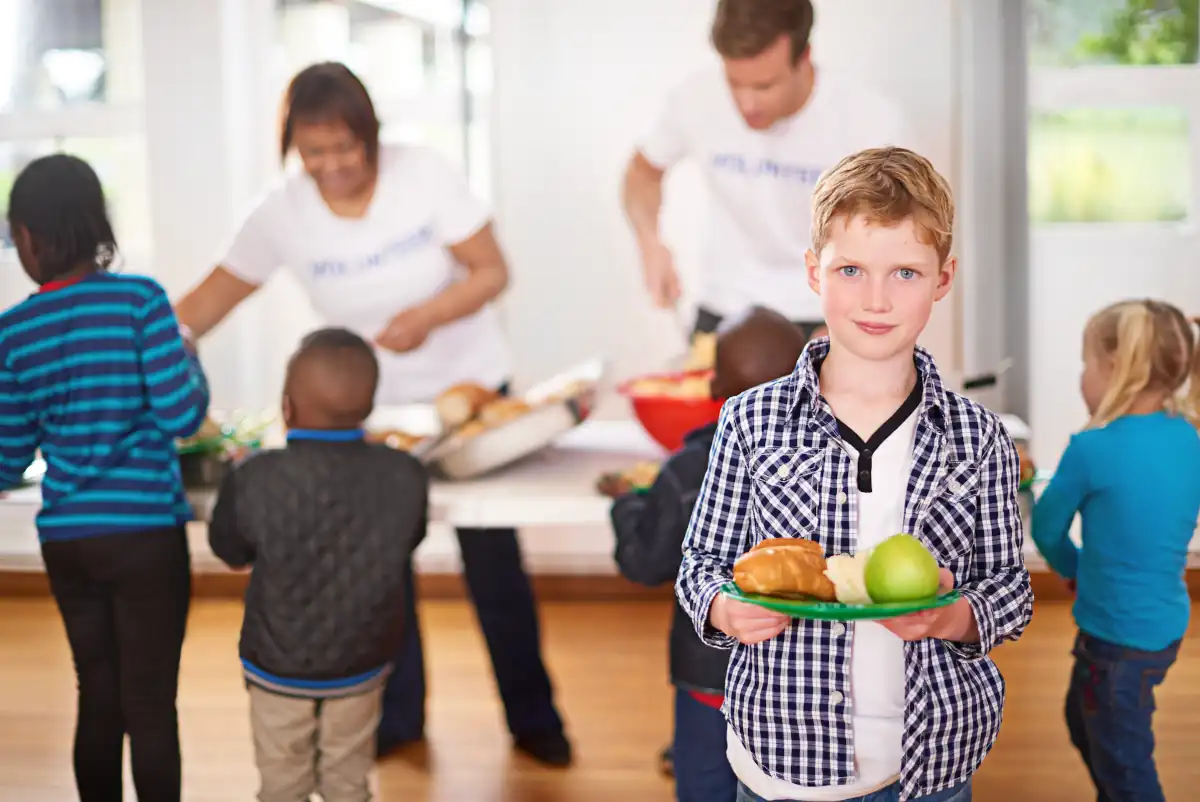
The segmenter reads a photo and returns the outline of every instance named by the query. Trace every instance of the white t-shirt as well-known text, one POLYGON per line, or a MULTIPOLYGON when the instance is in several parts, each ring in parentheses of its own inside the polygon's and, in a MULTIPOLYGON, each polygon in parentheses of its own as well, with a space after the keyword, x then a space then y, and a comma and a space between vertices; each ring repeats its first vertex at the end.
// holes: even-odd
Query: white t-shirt
MULTIPOLYGON (((453 259, 446 247, 467 240, 490 220, 490 211, 470 191, 465 181, 443 157, 427 147, 382 145, 379 154, 379 172, 374 197, 363 218, 338 218, 323 200, 313 180, 301 171, 287 176, 260 203, 244 222, 220 264, 236 276, 253 284, 263 284, 278 267, 288 267, 304 287, 316 312, 330 325, 345 326, 371 341, 397 313, 426 301, 463 276, 466 270, 453 259)), ((452 384, 469 380, 496 387, 509 378, 509 355, 496 309, 490 304, 474 314, 435 329, 421 347, 403 355, 377 348, 381 371, 377 403, 394 404, 427 401, 452 384)))
MULTIPOLYGON (((854 622, 850 670, 851 708, 857 779, 853 784, 821 788, 803 788, 765 774, 730 727, 727 734, 727 759, 740 781, 758 795, 768 800, 785 799, 806 802, 837 802, 870 794, 895 782, 900 777, 905 690, 904 642, 877 622, 854 622)), ((872 493, 857 492, 857 548, 867 549, 904 530, 904 508, 915 440, 917 412, 913 413, 877 447, 872 458, 872 493)), ((842 443, 854 462, 849 476, 857 476, 858 454, 849 443, 842 443)))
POLYGON ((742 119, 723 74, 716 68, 695 74, 671 92, 655 125, 638 146, 644 158, 663 170, 688 157, 696 159, 709 190, 698 301, 720 315, 735 315, 754 305, 767 305, 794 320, 816 321, 822 318, 819 298, 807 286, 803 257, 810 244, 812 190, 819 176, 845 156, 864 148, 908 144, 910 137, 899 105, 870 89, 821 69, 817 71, 813 94, 800 112, 765 131, 751 130, 742 119))

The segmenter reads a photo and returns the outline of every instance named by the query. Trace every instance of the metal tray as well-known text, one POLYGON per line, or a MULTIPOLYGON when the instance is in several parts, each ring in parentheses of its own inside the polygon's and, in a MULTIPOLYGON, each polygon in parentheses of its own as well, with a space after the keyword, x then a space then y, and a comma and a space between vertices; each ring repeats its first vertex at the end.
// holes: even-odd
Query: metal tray
POLYGON ((435 473, 449 480, 466 480, 484 475, 529 456, 551 445, 560 437, 585 420, 590 415, 604 370, 603 361, 594 360, 578 366, 534 387, 521 397, 533 407, 532 411, 501 425, 464 440, 457 440, 452 436, 434 446, 423 458, 435 473))

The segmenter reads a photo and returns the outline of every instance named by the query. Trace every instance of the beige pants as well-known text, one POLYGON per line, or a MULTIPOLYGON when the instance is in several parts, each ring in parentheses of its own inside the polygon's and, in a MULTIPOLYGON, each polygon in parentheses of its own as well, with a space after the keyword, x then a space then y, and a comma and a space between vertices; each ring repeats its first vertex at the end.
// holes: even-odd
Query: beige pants
POLYGON ((258 797, 259 802, 308 802, 315 792, 326 802, 369 802, 372 798, 368 779, 376 758, 376 732, 381 716, 382 689, 356 696, 316 701, 278 695, 251 685, 250 690, 252 732, 261 785, 258 797))

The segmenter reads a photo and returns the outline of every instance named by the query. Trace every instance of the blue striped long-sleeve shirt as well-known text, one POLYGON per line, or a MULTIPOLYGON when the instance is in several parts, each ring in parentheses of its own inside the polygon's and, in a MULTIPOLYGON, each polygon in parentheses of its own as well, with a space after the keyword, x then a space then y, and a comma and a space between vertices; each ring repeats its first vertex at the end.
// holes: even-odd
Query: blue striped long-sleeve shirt
POLYGON ((98 273, 77 281, 49 284, 0 316, 0 489, 16 486, 40 449, 47 466, 42 486, 43 506, 36 522, 42 542, 178 526, 190 519, 192 513, 184 493, 174 439, 193 435, 204 421, 209 401, 208 386, 196 356, 184 346, 173 311, 162 287, 150 278, 98 273))

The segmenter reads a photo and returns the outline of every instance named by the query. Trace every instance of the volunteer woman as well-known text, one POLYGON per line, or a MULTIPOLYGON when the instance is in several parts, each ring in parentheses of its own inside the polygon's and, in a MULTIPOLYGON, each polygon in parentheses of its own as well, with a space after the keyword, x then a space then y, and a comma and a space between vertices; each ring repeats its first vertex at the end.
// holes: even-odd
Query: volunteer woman
MULTIPOLYGON (((280 148, 284 158, 295 149, 304 170, 286 177, 245 220, 222 261, 177 306, 178 317, 198 338, 208 332, 284 265, 304 286, 316 311, 330 324, 349 327, 377 343, 381 366, 379 404, 426 401, 456 382, 471 381, 503 389, 511 368, 493 301, 508 283, 507 266, 495 238, 489 213, 447 161, 424 147, 380 145, 377 114, 362 82, 343 65, 323 62, 297 73, 287 92, 280 148)), ((570 747, 552 699, 551 684, 540 655, 538 624, 530 583, 523 570, 516 533, 511 529, 458 529, 465 579, 487 642, 509 726, 519 749, 552 766, 570 763, 570 747)), ((422 649, 414 602, 410 602, 408 634, 385 694, 379 737, 380 753, 423 736, 425 691, 422 649)))

